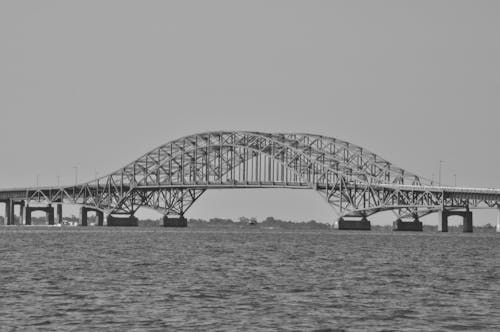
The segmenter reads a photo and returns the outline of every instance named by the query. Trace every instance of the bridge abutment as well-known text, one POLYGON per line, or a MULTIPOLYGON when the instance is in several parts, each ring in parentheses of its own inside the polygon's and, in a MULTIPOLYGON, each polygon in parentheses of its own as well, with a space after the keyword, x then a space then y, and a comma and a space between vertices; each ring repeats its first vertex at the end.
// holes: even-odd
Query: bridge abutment
POLYGON ((371 230, 371 224, 369 220, 365 217, 360 218, 362 219, 349 219, 339 218, 338 222, 335 224, 335 228, 339 230, 363 230, 367 231, 371 230))
POLYGON ((128 216, 121 216, 119 217, 111 215, 107 215, 107 226, 125 226, 130 227, 128 226, 134 227, 138 226, 138 220, 134 215, 128 216))
POLYGON ((423 226, 422 221, 421 223, 417 217, 414 221, 406 222, 405 222, 400 219, 396 220, 393 224, 393 231, 413 231, 422 232, 423 230, 423 226))
POLYGON ((174 217, 164 216, 163 219, 163 226, 166 227, 187 227, 187 220, 184 216, 174 217))

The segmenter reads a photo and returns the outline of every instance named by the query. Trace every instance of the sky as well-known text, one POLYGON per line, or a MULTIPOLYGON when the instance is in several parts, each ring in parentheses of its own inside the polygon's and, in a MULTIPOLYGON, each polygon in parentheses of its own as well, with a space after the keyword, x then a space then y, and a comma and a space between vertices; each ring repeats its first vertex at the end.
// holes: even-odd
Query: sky
MULTIPOLYGON (((252 130, 272 132, 307 132, 340 138, 367 148, 399 166, 428 178, 437 177, 442 159, 442 182, 453 185, 455 173, 458 186, 500 188, 498 143, 500 139, 500 19, 500 2, 496 1, 159 1, 38 1, 2 0, 0 6, 0 187, 7 188, 39 185, 56 185, 59 175, 61 183, 74 184, 76 166, 79 180, 87 180, 116 170, 157 146, 186 135, 213 130, 252 130)), ((224 190, 207 192, 187 214, 194 218, 253 216, 261 219, 269 215, 285 219, 331 222, 334 215, 330 207, 314 191, 272 190, 224 190)), ((475 223, 496 222, 495 211, 478 213, 475 223)))

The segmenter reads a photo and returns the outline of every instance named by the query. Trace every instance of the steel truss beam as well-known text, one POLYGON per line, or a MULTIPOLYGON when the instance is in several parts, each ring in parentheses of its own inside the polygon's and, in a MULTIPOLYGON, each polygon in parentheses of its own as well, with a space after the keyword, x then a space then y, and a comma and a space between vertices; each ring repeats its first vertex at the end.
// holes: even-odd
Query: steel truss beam
POLYGON ((500 190, 435 187, 432 182, 396 166, 377 155, 356 145, 333 138, 310 134, 282 133, 275 134, 255 132, 229 132, 210 132, 187 136, 160 146, 117 171, 92 181, 73 186, 54 188, 34 188, 0 191, 0 199, 14 195, 20 196, 28 202, 60 202, 85 205, 115 214, 133 214, 141 207, 148 207, 157 210, 166 215, 183 215, 206 190, 228 188, 287 188, 316 190, 335 210, 339 216, 368 216, 381 211, 394 210, 400 216, 419 217, 444 207, 454 208, 497 207, 500 200, 500 190))

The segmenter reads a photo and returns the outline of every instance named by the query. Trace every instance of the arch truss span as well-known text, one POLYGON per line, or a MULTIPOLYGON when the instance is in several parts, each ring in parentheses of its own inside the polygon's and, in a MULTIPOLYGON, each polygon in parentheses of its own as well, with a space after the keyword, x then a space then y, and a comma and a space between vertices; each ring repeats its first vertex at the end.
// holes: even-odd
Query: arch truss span
POLYGON ((140 207, 152 208, 168 216, 182 216, 208 189, 261 188, 315 189, 335 210, 339 216, 368 216, 380 211, 393 210, 402 215, 423 215, 445 205, 481 205, 496 206, 500 198, 500 191, 471 191, 435 186, 430 181, 396 166, 372 152, 348 142, 325 136, 296 133, 275 133, 220 131, 203 133, 187 136, 157 147, 119 170, 101 178, 74 186, 55 188, 33 188, 22 191, 28 201, 64 202, 95 207, 108 213, 133 215, 140 207))

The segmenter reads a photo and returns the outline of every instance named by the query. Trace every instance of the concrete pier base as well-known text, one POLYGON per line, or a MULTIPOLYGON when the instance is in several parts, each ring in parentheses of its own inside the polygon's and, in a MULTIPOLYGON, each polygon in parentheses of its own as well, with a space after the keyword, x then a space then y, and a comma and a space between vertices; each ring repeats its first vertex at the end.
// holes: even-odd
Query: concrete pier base
POLYGON ((104 213, 102 211, 96 210, 95 213, 96 213, 97 221, 97 226, 104 226, 104 213))
POLYGON ((81 227, 82 226, 88 226, 88 213, 91 212, 95 212, 97 221, 97 226, 103 226, 104 224, 104 213, 100 210, 98 210, 93 208, 85 207, 85 206, 80 208, 80 216, 79 218, 81 227))
POLYGON ((4 224, 7 225, 13 225, 15 224, 14 219, 15 221, 14 215, 15 217, 14 208, 14 201, 11 199, 7 199, 5 202, 5 220, 4 224))
POLYGON ((26 205, 24 209, 25 219, 25 225, 31 225, 31 213, 30 206, 26 205))
POLYGON ((368 231, 371 230, 371 225, 370 221, 363 217, 361 220, 351 219, 348 220, 341 217, 335 225, 335 228, 339 230, 364 230, 368 231))
POLYGON ((498 206, 497 209, 497 217, 496 232, 500 232, 500 206, 498 206))
POLYGON ((440 211, 438 214, 438 232, 448 232, 448 215, 444 212, 446 211, 440 211))
POLYGON ((25 201, 21 201, 19 204, 20 208, 20 225, 24 225, 25 223, 25 201))
POLYGON ((468 211, 464 217, 463 222, 463 232, 466 233, 472 233, 473 231, 473 227, 472 212, 468 211))
POLYGON ((463 221, 463 233, 469 233, 473 232, 473 216, 472 212, 468 210, 464 211, 445 210, 446 209, 439 212, 438 231, 443 232, 448 232, 448 217, 453 216, 458 216, 462 217, 463 221))
POLYGON ((187 220, 186 218, 182 216, 178 217, 172 217, 164 216, 163 219, 163 226, 166 227, 187 227, 187 220))
POLYGON ((54 225, 54 208, 50 204, 46 207, 37 207, 27 206, 26 205, 24 215, 25 213, 25 225, 30 225, 32 224, 32 220, 31 216, 32 212, 37 211, 42 211, 46 213, 46 217, 49 225, 54 225))
POLYGON ((87 213, 87 209, 85 207, 81 207, 80 209, 79 218, 79 225, 82 226, 88 226, 87 213))
POLYGON ((393 231, 411 231, 422 232, 423 230, 423 223, 418 220, 408 222, 404 222, 400 219, 399 219, 393 223, 393 231))
POLYGON ((62 224, 63 222, 63 217, 62 204, 57 204, 56 207, 56 223, 58 224, 62 224))
POLYGON ((134 227, 138 226, 138 219, 134 216, 119 216, 121 217, 109 215, 107 217, 107 226, 121 226, 134 227))
POLYGON ((50 204, 46 209, 46 213, 49 226, 50 225, 54 225, 55 218, 54 217, 54 209, 50 204))

